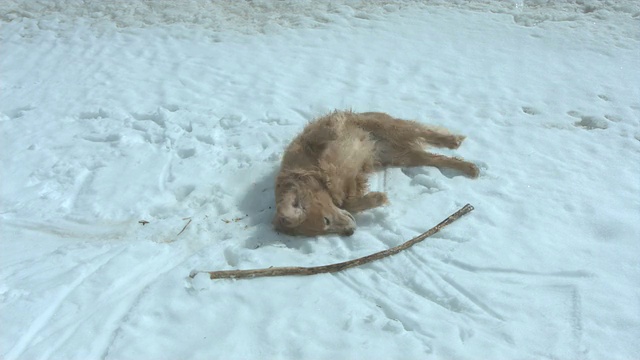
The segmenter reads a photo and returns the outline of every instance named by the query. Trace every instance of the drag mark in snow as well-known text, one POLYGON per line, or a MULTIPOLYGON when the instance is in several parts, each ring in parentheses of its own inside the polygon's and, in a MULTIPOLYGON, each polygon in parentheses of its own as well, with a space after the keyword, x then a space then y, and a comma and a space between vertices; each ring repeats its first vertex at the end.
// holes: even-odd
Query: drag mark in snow
POLYGON ((481 273, 495 273, 519 275, 550 277, 584 278, 589 278, 597 276, 593 273, 582 270, 575 270, 552 272, 543 272, 529 271, 507 268, 479 267, 456 260, 449 260, 451 259, 445 261, 446 264, 449 264, 466 271, 481 273))
POLYGON ((58 353, 68 353, 72 351, 87 358, 103 358, 108 355, 111 344, 118 338, 122 327, 129 319, 133 310, 157 280, 183 262, 188 255, 184 247, 172 248, 151 246, 156 252, 141 262, 142 254, 149 255, 148 245, 132 244, 116 249, 112 248, 92 258, 80 260, 84 263, 66 270, 64 276, 78 272, 84 273, 70 284, 59 287, 53 300, 32 323, 25 333, 7 355, 7 360, 37 353, 40 358, 59 357, 58 353), (80 349, 69 349, 69 339, 99 328, 100 332, 83 343, 80 349), (110 284, 107 288, 100 288, 103 282, 110 284), (128 269, 126 274, 119 273, 124 268, 128 269), (40 339, 49 339, 45 343, 40 339))
POLYGON ((575 286, 571 286, 572 318, 572 328, 573 332, 574 340, 576 344, 576 352, 578 353, 582 352, 582 344, 583 324, 582 317, 583 319, 582 310, 582 298, 579 289, 575 286))
MULTIPOLYGON (((564 342, 565 346, 569 347, 575 358, 579 358, 584 355, 585 350, 582 343, 583 333, 582 297, 578 286, 571 284, 559 284, 557 285, 542 285, 548 289, 553 289, 560 293, 558 299, 563 299, 562 303, 566 306, 565 310, 559 315, 565 318, 565 323, 570 329, 571 338, 564 342)), ((593 278, 597 276, 593 273, 581 270, 546 272, 526 271, 517 269, 497 268, 483 268, 467 264, 457 260, 448 260, 443 262, 452 265, 462 270, 474 273, 502 274, 518 278, 524 276, 531 280, 532 277, 547 279, 564 279, 561 281, 576 281, 580 279, 593 278)), ((469 292, 456 283, 449 277, 442 278, 455 288, 462 293, 468 293, 465 296, 469 297, 469 292)), ((477 305, 486 311, 487 306, 482 303, 477 303, 477 305)), ((546 316, 554 316, 545 313, 546 309, 542 309, 540 313, 546 316)), ((528 284, 531 282, 522 280, 522 283, 528 284)), ((568 330, 563 333, 569 333, 568 330)))
MULTIPOLYGON (((420 304, 416 305, 414 300, 416 294, 410 291, 405 287, 375 275, 368 277, 366 281, 360 281, 356 282, 352 277, 344 274, 337 273, 332 275, 340 281, 348 288, 353 291, 366 300, 368 304, 375 306, 387 320, 386 324, 381 326, 384 331, 396 332, 394 324, 399 324, 405 332, 412 334, 420 341, 425 348, 425 353, 431 353, 433 347, 431 343, 437 336, 424 329, 425 323, 418 320, 421 316, 415 316, 421 311, 420 304), (402 294, 393 302, 387 301, 387 295, 390 287, 402 294)), ((372 316, 371 323, 378 317, 372 316)))
POLYGON ((574 354, 574 358, 582 358, 584 355, 584 349, 582 344, 583 332, 582 298, 579 288, 575 285, 551 285, 549 287, 560 292, 562 297, 566 299, 564 305, 568 306, 568 311, 566 313, 566 321, 571 329, 571 333, 572 341, 567 341, 567 343, 571 342, 572 351, 574 354))
POLYGON ((493 317, 499 320, 504 321, 503 317, 479 299, 469 291, 449 277, 444 275, 439 275, 442 279, 450 285, 466 298, 488 314, 493 317))
MULTIPOLYGON (((127 281, 122 283, 122 287, 129 288, 118 302, 124 302, 128 300, 128 304, 120 311, 116 311, 110 316, 109 321, 112 325, 112 330, 108 340, 105 344, 100 358, 104 359, 108 358, 112 347, 123 331, 123 326, 129 322, 132 314, 151 287, 158 279, 173 270, 183 262, 187 255, 186 253, 180 253, 176 254, 171 254, 170 258, 166 261, 159 261, 155 263, 156 268, 151 270, 142 265, 140 266, 141 270, 127 281), (134 283, 142 286, 131 288, 134 283), (129 301, 125 296, 134 296, 129 301)), ((116 294, 121 294, 121 292, 116 292, 116 294)))
POLYGON ((170 153, 167 157, 167 159, 158 177, 158 189, 162 192, 164 192, 166 188, 166 184, 173 182, 174 178, 172 171, 172 160, 173 154, 170 153))
POLYGON ((16 359, 23 353, 39 332, 44 329, 55 315, 58 310, 70 294, 84 282, 88 278, 92 275, 105 264, 122 253, 126 249, 123 249, 114 254, 103 254, 98 257, 107 258, 97 264, 90 263, 80 267, 88 269, 86 273, 76 278, 72 283, 60 290, 57 296, 53 299, 51 303, 33 322, 12 348, 6 355, 6 359, 16 359))
POLYGON ((68 209, 72 209, 75 205, 80 194, 86 191, 87 186, 90 182, 90 178, 91 172, 87 169, 83 169, 80 174, 76 178, 71 193, 67 199, 63 202, 62 206, 68 209))
POLYGON ((422 276, 419 278, 429 278, 434 284, 435 289, 429 289, 420 279, 414 278, 404 281, 405 286, 417 295, 435 304, 440 306, 446 310, 455 313, 472 313, 473 311, 457 298, 453 295, 448 294, 445 288, 445 284, 439 285, 434 281, 433 276, 434 270, 428 271, 426 270, 431 268, 426 265, 428 261, 408 252, 407 257, 422 276))
MULTIPOLYGON (((414 252, 407 252, 396 259, 407 260, 410 264, 404 266, 415 269, 415 274, 408 277, 404 276, 394 276, 393 280, 384 279, 385 284, 382 288, 387 289, 391 287, 408 295, 413 303, 417 299, 421 299, 426 302, 434 304, 449 312, 457 314, 477 314, 478 312, 473 306, 479 308, 485 313, 499 320, 503 320, 502 316, 481 301, 460 285, 436 272, 428 265, 429 261, 414 252), (451 292, 452 287, 456 292, 451 292)), ((378 273, 391 274, 395 272, 384 263, 370 265, 378 273)), ((413 330, 416 326, 406 326, 407 322, 398 317, 399 311, 389 318, 404 322, 404 328, 413 330)), ((375 288, 367 290, 367 293, 375 294, 379 293, 380 298, 384 297, 384 292, 379 292, 375 288)), ((388 307, 383 308, 389 315, 394 310, 388 307)), ((348 286, 353 286, 344 278, 340 277, 348 286)), ((353 287, 355 291, 363 283, 353 287)), ((412 310, 408 312, 416 312, 412 310)))

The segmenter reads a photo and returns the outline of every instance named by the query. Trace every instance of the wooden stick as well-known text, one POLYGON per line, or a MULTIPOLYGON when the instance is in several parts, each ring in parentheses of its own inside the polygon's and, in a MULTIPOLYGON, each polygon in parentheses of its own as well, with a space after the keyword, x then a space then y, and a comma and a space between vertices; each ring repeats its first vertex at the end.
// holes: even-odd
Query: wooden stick
POLYGON ((231 278, 235 279, 274 276, 301 275, 312 275, 324 273, 331 273, 362 265, 395 254, 410 247, 432 235, 438 232, 444 227, 452 223, 464 215, 470 212, 474 209, 472 205, 466 204, 465 206, 429 230, 414 238, 398 246, 359 258, 343 262, 321 266, 309 267, 273 267, 260 269, 242 270, 208 271, 192 271, 189 276, 193 278, 200 273, 208 273, 211 279, 220 279, 231 278))
POLYGON ((188 221, 182 229, 176 236, 178 236, 184 232, 188 226, 192 221, 192 219, 190 218, 183 218, 183 220, 188 220, 188 221))

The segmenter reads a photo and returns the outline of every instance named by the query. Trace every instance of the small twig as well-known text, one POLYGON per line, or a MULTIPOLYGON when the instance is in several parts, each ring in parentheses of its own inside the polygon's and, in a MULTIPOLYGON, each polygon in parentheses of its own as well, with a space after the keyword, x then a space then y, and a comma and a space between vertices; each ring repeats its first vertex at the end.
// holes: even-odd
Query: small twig
POLYGON ((300 275, 311 275, 325 273, 331 273, 362 265, 395 254, 412 246, 430 236, 438 232, 444 227, 450 224, 462 216, 470 212, 474 209, 472 205, 466 204, 465 206, 429 230, 414 238, 398 246, 359 258, 339 263, 321 266, 309 267, 273 267, 261 269, 243 270, 209 271, 192 271, 189 276, 193 278, 199 273, 208 273, 211 279, 235 278, 233 279, 273 276, 300 275))
POLYGON ((176 236, 178 236, 184 232, 188 226, 192 221, 192 219, 190 218, 185 218, 182 220, 188 220, 188 221, 182 229, 176 236))

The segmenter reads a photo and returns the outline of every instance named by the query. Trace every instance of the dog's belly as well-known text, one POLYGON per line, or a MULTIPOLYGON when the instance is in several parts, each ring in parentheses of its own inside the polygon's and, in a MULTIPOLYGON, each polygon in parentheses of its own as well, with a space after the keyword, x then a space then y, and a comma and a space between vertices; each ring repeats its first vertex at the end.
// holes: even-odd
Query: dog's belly
POLYGON ((349 131, 330 143, 325 152, 325 161, 332 164, 338 169, 346 175, 347 174, 354 176, 361 171, 364 166, 372 161, 375 147, 375 142, 371 140, 368 133, 358 128, 348 129, 349 131))

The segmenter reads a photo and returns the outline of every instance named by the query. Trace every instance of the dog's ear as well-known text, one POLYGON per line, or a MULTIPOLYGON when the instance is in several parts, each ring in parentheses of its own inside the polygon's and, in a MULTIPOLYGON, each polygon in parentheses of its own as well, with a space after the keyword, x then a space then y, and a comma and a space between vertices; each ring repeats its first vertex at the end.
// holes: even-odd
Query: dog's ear
POLYGON ((287 192, 278 203, 276 207, 276 215, 273 221, 274 225, 279 228, 292 228, 297 226, 305 220, 306 216, 304 198, 296 191, 287 192))

